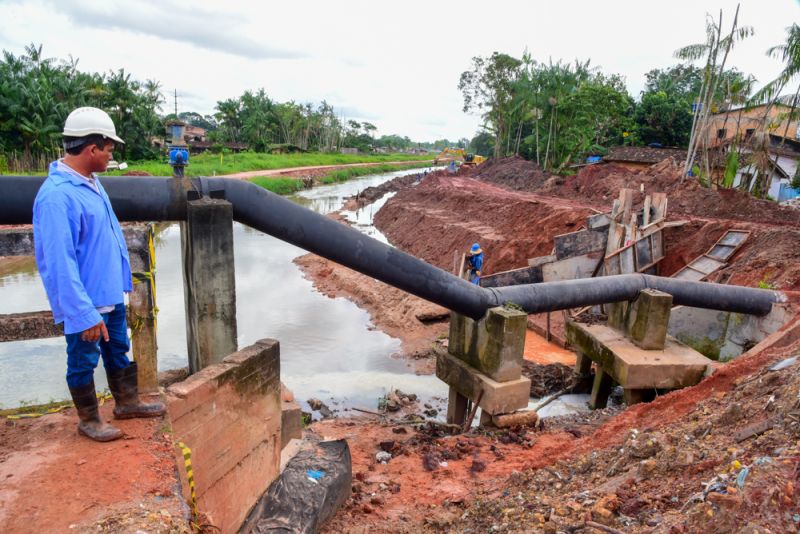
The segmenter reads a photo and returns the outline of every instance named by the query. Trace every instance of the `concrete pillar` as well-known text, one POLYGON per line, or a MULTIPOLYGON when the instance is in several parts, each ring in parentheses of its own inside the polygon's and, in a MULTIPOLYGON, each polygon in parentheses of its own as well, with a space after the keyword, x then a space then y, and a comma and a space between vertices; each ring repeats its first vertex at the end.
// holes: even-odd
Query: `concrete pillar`
POLYGON ((652 289, 645 289, 640 292, 638 297, 629 307, 626 324, 626 331, 631 340, 638 346, 647 350, 664 350, 672 303, 672 296, 666 293, 652 289))
POLYGON ((596 409, 605 408, 614 383, 613 378, 598 365, 596 372, 591 394, 590 403, 590 409, 596 409))
POLYGON ((463 425, 466 420, 467 414, 467 397, 461 394, 452 386, 450 385, 448 399, 447 423, 452 424, 463 425))
POLYGON ((187 221, 181 224, 181 240, 183 256, 184 286, 188 352, 190 373, 194 373, 210 365, 221 362, 224 357, 237 350, 237 332, 232 220, 232 204, 223 200, 203 198, 187 202, 187 221))
POLYGON ((150 240, 152 226, 143 230, 139 227, 125 231, 134 283, 133 290, 129 296, 129 307, 127 311, 128 324, 131 329, 131 342, 133 358, 138 364, 138 383, 140 391, 145 393, 158 391, 157 366, 157 356, 155 284, 155 258, 151 257, 150 240))
POLYGON ((592 360, 582 352, 578 351, 576 354, 576 364, 574 370, 577 377, 577 382, 574 390, 578 392, 583 392, 591 389, 591 374, 592 360))

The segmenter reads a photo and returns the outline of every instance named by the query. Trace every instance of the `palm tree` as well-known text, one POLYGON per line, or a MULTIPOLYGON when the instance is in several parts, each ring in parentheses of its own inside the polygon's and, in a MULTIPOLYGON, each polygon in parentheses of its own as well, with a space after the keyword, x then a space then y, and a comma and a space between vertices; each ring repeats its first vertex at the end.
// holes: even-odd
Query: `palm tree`
MULTIPOLYGON (((780 95, 783 89, 800 75, 800 26, 795 23, 787 29, 787 38, 785 43, 767 49, 767 56, 779 59, 785 63, 784 67, 775 79, 771 81, 753 95, 750 101, 754 104, 766 104, 763 119, 766 125, 771 108, 782 99, 780 95)), ((800 93, 800 84, 799 84, 790 102, 790 110, 786 117, 786 126, 784 130, 779 149, 783 147, 786 136, 797 106, 800 93)), ((765 183, 759 183, 757 189, 762 192, 769 186, 765 183)), ((766 172, 759 178, 765 181, 769 179, 766 172)), ((774 164, 778 163, 779 153, 775 154, 774 164)))

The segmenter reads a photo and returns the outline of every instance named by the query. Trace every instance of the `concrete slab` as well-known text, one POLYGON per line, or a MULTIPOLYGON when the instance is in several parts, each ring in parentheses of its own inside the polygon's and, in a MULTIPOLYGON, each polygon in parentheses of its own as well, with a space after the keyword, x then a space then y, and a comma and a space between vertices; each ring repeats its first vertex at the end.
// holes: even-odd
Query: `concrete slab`
POLYGON ((518 379, 521 375, 521 364, 523 357, 527 319, 527 314, 521 311, 502 307, 496 307, 489 310, 483 319, 476 321, 455 313, 451 314, 448 350, 450 354, 463 361, 495 380, 503 382, 518 379))
POLYGON ((531 380, 524 378, 503 382, 496 381, 455 357, 449 354, 439 354, 437 357, 436 376, 447 384, 458 393, 470 399, 477 399, 480 393, 483 392, 479 406, 486 412, 490 414, 509 413, 528 405, 531 380))
POLYGON ((568 321, 566 328, 568 340, 578 350, 603 367, 615 381, 627 389, 674 389, 695 385, 701 380, 708 365, 713 362, 693 349, 668 336, 663 350, 646 350, 636 346, 619 331, 605 325, 587 325, 568 321))

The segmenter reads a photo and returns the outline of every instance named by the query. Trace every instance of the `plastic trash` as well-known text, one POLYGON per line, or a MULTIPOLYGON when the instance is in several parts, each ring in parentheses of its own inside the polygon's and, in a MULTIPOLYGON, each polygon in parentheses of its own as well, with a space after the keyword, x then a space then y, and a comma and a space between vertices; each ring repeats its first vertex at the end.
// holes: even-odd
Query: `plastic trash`
POLYGON ((313 480, 318 480, 325 476, 325 471, 323 470, 317 470, 309 469, 306 473, 309 478, 313 480))
POLYGON ((736 479, 736 483, 739 489, 741 489, 744 487, 746 479, 749 473, 749 469, 748 467, 744 467, 738 474, 736 479))
POLYGON ((779 371, 783 369, 787 368, 795 364, 798 360, 798 356, 794 356, 783 360, 769 367, 769 371, 779 371))

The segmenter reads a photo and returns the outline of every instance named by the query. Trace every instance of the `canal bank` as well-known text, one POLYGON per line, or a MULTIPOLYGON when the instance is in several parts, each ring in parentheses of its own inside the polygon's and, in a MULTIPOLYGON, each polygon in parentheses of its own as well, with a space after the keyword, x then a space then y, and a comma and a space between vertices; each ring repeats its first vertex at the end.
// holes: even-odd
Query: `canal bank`
MULTIPOLYGON (((400 342, 375 328, 367 312, 344 299, 331 299, 317 292, 292 261, 304 253, 301 249, 236 223, 234 229, 237 298, 238 344, 243 347, 264 336, 281 340, 284 381, 302 401, 312 397, 330 401, 334 410, 352 407, 375 408, 378 398, 386 394, 390 388, 411 389, 428 398, 442 395, 442 388, 433 377, 418 377, 406 362, 391 356, 403 350, 400 342)), ((0 405, 7 408, 21 404, 42 403, 68 397, 63 378, 66 370, 62 338, 0 344, 0 405)), ((176 224, 163 227, 156 240, 159 371, 186 366, 186 345, 179 232, 176 224)), ((26 263, 18 270, 0 277, 0 313, 16 313, 49 308, 37 273, 26 263)), ((376 175, 302 191, 291 199, 324 215, 341 208, 343 200, 365 189, 417 170, 376 175)), ((377 235, 369 222, 371 212, 379 206, 370 206, 351 213, 357 227, 373 236, 377 235)), ((97 385, 105 386, 105 374, 99 368, 95 378, 97 385)))

